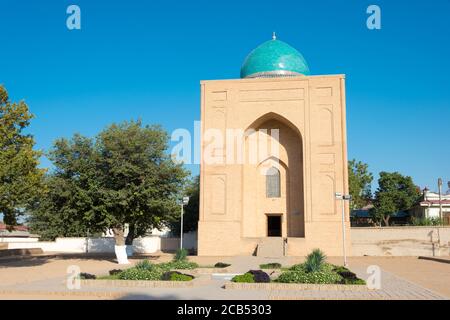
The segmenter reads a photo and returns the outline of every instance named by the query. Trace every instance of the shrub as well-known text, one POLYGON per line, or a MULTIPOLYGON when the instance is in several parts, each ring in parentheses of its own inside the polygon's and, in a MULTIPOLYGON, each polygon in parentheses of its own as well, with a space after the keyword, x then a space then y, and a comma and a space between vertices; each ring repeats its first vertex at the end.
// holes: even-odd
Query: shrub
POLYGON ((443 223, 442 224, 443 221, 438 217, 422 217, 424 218, 411 217, 411 224, 417 226, 433 226, 442 225, 443 223))
POLYGON ((229 266, 231 266, 231 264, 220 262, 217 263, 213 266, 216 268, 225 268, 229 266))
POLYGON ((174 261, 182 261, 186 260, 188 253, 187 249, 182 248, 177 250, 174 257, 174 261))
POLYGON ((190 281, 194 279, 194 277, 190 275, 185 274, 175 271, 168 271, 170 272, 166 272, 161 276, 161 280, 166 281, 190 281))
POLYGON ((261 264, 260 267, 262 269, 281 269, 282 265, 279 263, 268 263, 266 264, 261 264))
POLYGON ((141 260, 143 261, 139 261, 135 266, 136 269, 149 270, 151 270, 156 265, 152 264, 149 260, 141 260))
POLYGON ((288 283, 299 283, 320 284, 334 284, 339 283, 343 278, 336 273, 327 271, 305 272, 288 271, 281 274, 275 282, 288 283))
POLYGON ((251 270, 247 272, 253 275, 254 282, 259 283, 267 283, 271 281, 269 275, 263 271, 261 270, 251 270))
POLYGON ((349 272, 351 271, 347 268, 343 266, 337 266, 333 265, 333 271, 338 272, 336 273, 345 272, 349 272))
POLYGON ((304 272, 306 272, 304 264, 298 264, 291 266, 289 269, 289 271, 304 272))
POLYGON ((199 267, 199 265, 197 263, 188 261, 186 260, 180 260, 178 261, 173 261, 159 264, 160 267, 167 270, 168 271, 172 269, 194 269, 199 267))
POLYGON ((362 279, 357 278, 355 279, 345 279, 343 278, 340 283, 341 284, 347 284, 360 285, 364 285, 367 283, 362 279))
POLYGON ((118 278, 122 280, 160 280, 161 277, 164 271, 160 268, 147 269, 137 268, 133 267, 135 268, 130 268, 123 271, 118 275, 118 278))
POLYGON ((347 284, 364 285, 366 284, 364 280, 358 278, 357 275, 345 267, 341 266, 334 266, 333 271, 340 275, 342 277, 341 284, 347 284))
POLYGON ((109 275, 112 276, 117 275, 121 272, 123 271, 120 269, 113 269, 109 271, 109 275))
POLYGON ((79 276, 80 279, 95 279, 97 278, 94 274, 84 273, 80 273, 79 276))
POLYGON ((325 262, 326 258, 325 254, 319 249, 315 249, 306 257, 306 261, 304 263, 305 271, 308 272, 316 272, 320 271, 323 266, 325 262))
POLYGON ((239 283, 253 283, 255 282, 254 277, 251 273, 245 273, 245 274, 234 276, 231 281, 239 283))
POLYGON ((367 283, 363 280, 358 278, 354 279, 342 279, 341 284, 354 285, 364 285, 367 283))

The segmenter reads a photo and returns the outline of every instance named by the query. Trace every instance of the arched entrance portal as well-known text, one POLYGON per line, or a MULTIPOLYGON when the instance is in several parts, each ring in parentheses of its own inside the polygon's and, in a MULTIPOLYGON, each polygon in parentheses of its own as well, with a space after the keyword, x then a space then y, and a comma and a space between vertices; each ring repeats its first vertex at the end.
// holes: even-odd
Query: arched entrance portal
POLYGON ((286 119, 274 113, 270 113, 258 119, 248 128, 252 133, 248 134, 245 144, 246 159, 254 159, 255 148, 251 144, 258 140, 258 148, 257 153, 259 157, 256 162, 248 161, 243 165, 243 204, 242 229, 244 237, 304 237, 305 233, 304 220, 303 154, 302 147, 302 139, 299 131, 286 119), (261 147, 261 142, 266 138, 269 142, 266 147, 261 147), (278 130, 278 138, 272 138, 276 135, 272 134, 273 130, 278 130))

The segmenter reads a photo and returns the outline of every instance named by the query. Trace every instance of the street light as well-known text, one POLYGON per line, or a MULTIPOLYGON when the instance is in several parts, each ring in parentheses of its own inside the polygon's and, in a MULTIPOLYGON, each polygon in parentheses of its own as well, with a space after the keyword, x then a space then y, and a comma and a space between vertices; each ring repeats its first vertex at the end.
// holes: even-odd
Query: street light
POLYGON ((438 178, 438 183, 439 201, 439 215, 440 223, 441 225, 443 221, 442 218, 442 186, 443 182, 441 178, 438 178))
POLYGON ((189 197, 186 196, 182 198, 181 205, 181 222, 180 239, 180 249, 184 248, 183 247, 183 223, 184 205, 187 205, 189 202, 189 197))
POLYGON ((346 240, 345 223, 345 201, 350 201, 351 199, 351 195, 345 195, 341 193, 335 193, 335 198, 342 201, 342 238, 343 250, 344 266, 346 267, 348 266, 346 253, 345 238, 346 240))

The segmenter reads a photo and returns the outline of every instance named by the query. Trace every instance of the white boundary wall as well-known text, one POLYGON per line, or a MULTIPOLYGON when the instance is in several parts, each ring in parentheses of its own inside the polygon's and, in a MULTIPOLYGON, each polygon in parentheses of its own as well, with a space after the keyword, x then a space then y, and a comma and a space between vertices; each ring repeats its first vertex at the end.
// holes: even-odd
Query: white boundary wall
MULTIPOLYGON (((38 238, 6 238, 0 238, 0 243, 4 242, 8 244, 8 249, 21 249, 40 248, 45 252, 78 253, 114 253, 114 237, 90 238, 58 238, 54 241, 38 241, 38 238)), ((139 253, 154 253, 160 251, 174 251, 179 248, 180 238, 168 238, 157 235, 138 238, 133 241, 134 252, 139 253)), ((183 247, 189 249, 197 249, 197 236, 196 232, 185 233, 183 240, 183 247)))

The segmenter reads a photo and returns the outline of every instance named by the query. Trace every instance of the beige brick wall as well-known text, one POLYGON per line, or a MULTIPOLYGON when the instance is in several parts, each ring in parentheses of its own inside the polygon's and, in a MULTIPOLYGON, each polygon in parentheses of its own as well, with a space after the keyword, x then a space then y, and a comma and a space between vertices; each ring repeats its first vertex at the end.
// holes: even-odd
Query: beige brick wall
POLYGON ((351 228, 352 255, 357 256, 361 256, 365 255, 372 256, 450 256, 449 248, 450 240, 450 227, 418 227, 414 226, 404 227, 388 227, 366 228, 351 228))
MULTIPOLYGON (((252 254, 260 239, 267 236, 267 214, 282 214, 282 236, 288 238, 288 255, 304 255, 317 246, 330 255, 339 255, 342 251, 341 204, 334 199, 334 192, 348 192, 345 105, 345 84, 343 75, 307 76, 287 78, 269 78, 201 81, 202 158, 200 173, 200 215, 198 241, 198 255, 227 255, 252 254), (205 135, 211 128, 226 136, 226 129, 240 129, 245 131, 250 128, 255 129, 280 128, 278 159, 280 163, 281 183, 281 199, 265 198, 264 179, 260 178, 260 166, 269 165, 271 154, 266 160, 253 164, 244 161, 244 164, 230 164, 227 160, 233 159, 231 151, 226 149, 225 140, 212 145, 210 141, 205 141, 205 135), (204 160, 212 156, 222 161, 212 164, 204 160)), ((348 218, 348 205, 345 206, 347 237, 350 237, 348 218)), ((247 139, 244 143, 247 157, 249 152, 247 139)), ((349 238, 347 247, 350 253, 349 238)))

